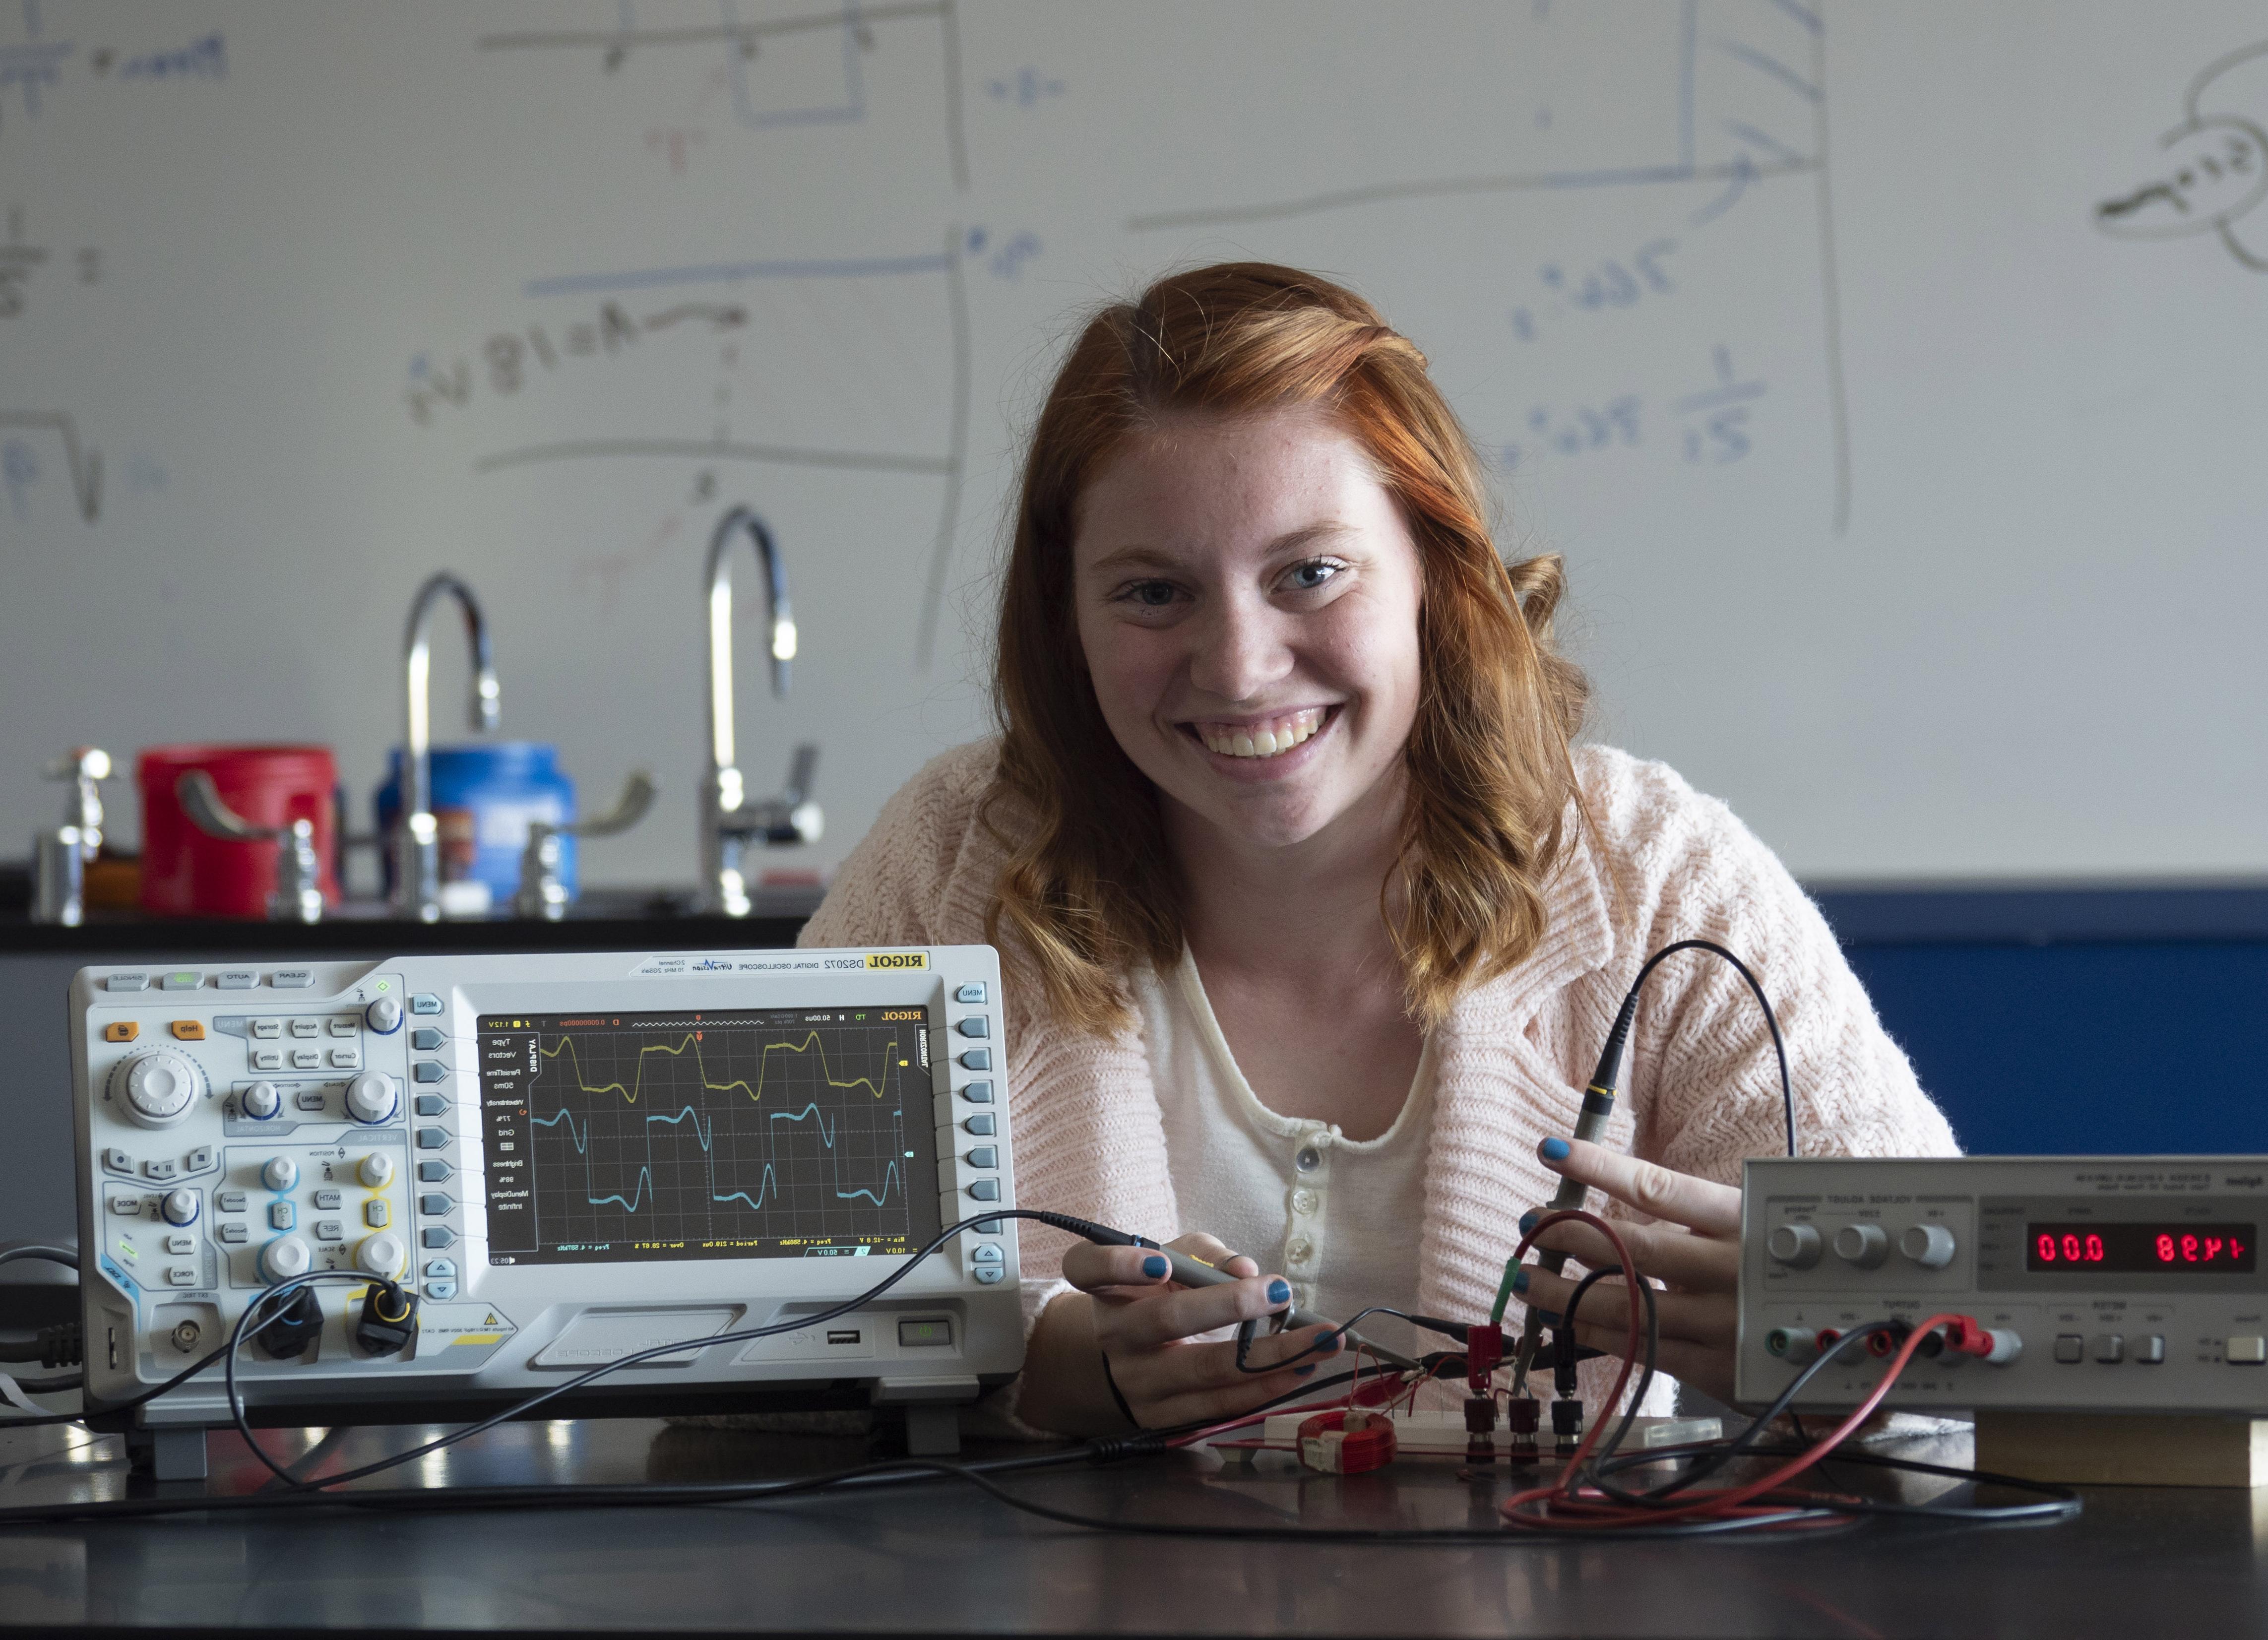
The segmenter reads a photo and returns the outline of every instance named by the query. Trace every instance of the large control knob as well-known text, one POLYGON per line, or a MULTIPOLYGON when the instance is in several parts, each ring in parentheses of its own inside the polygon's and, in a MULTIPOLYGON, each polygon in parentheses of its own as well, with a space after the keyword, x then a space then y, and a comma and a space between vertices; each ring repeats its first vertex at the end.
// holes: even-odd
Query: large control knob
POLYGON ((403 1016, 401 1005, 398 999, 388 996, 380 997, 370 1004, 364 1011, 364 1021, 372 1031, 380 1034, 390 1034, 400 1029, 403 1016))
POLYGON ((1925 1269, 1943 1269, 1951 1262, 1956 1249, 1955 1239, 1948 1229, 1939 1224, 1911 1226, 1902 1233, 1899 1243, 1900 1252, 1908 1259, 1925 1269))
POLYGON ((201 1201, 197 1191, 186 1188, 176 1188, 162 1198, 161 1211, 166 1222, 176 1226, 187 1226, 196 1221, 201 1209, 201 1201))
POLYGON ((394 1176, 394 1165, 388 1155, 379 1152, 373 1152, 364 1157, 357 1167, 357 1175, 363 1184, 372 1188, 383 1188, 394 1176))
POLYGON ((240 1099, 241 1108, 247 1117, 260 1121, 270 1120, 278 1114, 282 1108, 281 1092, 271 1082, 261 1081, 253 1084, 245 1090, 240 1099))
POLYGON ((345 1100, 349 1114, 355 1121, 366 1124, 383 1122, 394 1115, 399 1102, 396 1085, 391 1077, 380 1072, 366 1070, 353 1077, 346 1085, 345 1100))
POLYGON ((306 1243, 298 1236, 283 1236, 269 1241, 261 1251, 258 1261, 261 1273, 272 1284, 306 1274, 311 1269, 313 1254, 306 1243))
POLYGON ((1822 1240, 1816 1228, 1808 1224, 1786 1224, 1774 1228, 1767 1239, 1767 1253, 1774 1262, 1791 1269, 1809 1269, 1817 1263, 1822 1254, 1822 1240))
POLYGON ((1874 1269, 1882 1265, 1890 1249, 1887 1234, 1878 1224, 1859 1223, 1845 1225, 1836 1233, 1833 1248, 1838 1257, 1851 1264, 1862 1269, 1874 1269))
POLYGON ((180 1053, 163 1049, 137 1058, 123 1066, 122 1092, 126 1116, 138 1125, 152 1129, 171 1126, 188 1114, 203 1085, 203 1076, 195 1063, 180 1053))
POLYGON ((407 1260, 407 1248, 401 1237, 392 1232, 381 1232, 366 1237, 358 1244, 355 1255, 356 1268, 367 1274, 389 1279, 395 1278, 402 1273, 407 1260))
POLYGON ((299 1179, 298 1164, 289 1157, 277 1156, 270 1158, 261 1168, 261 1177, 264 1185, 272 1191, 281 1192, 291 1189, 299 1179))

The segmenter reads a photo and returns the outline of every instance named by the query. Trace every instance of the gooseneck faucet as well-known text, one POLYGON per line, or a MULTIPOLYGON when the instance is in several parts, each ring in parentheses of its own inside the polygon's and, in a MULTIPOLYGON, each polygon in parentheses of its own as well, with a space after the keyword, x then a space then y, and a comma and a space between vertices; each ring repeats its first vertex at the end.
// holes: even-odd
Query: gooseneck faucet
POLYGON ((710 544, 704 580, 708 624, 709 693, 709 762, 701 800, 702 900, 704 908, 738 917, 752 908, 742 857, 749 844, 792 844, 817 841, 824 819, 808 794, 818 754, 816 746, 798 746, 788 791, 775 798, 751 802, 737 761, 733 640, 733 593, 729 570, 730 550, 741 532, 751 539, 765 571, 772 693, 785 697, 798 643, 783 559, 769 527, 749 508, 735 506, 720 521, 710 544))
POLYGON ((473 665, 468 725, 480 733, 495 730, 500 718, 500 691, 485 620, 475 595, 462 580, 446 571, 434 574, 418 590, 410 610, 405 642, 406 715, 401 782, 401 807, 394 844, 394 909, 400 916, 431 923, 440 918, 438 829, 431 798, 430 703, 430 628, 435 606, 445 597, 454 597, 462 608, 473 665))

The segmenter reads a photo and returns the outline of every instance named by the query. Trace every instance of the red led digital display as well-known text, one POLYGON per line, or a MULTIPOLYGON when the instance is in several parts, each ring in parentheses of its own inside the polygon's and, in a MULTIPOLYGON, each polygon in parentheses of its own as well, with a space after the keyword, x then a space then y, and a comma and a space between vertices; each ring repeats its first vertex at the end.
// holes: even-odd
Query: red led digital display
POLYGON ((2146 1223, 2100 1224, 2032 1224, 2026 1226, 2026 1269, 2030 1271, 2189 1274, 2253 1272, 2256 1269, 2255 1225, 2249 1224, 2146 1223))

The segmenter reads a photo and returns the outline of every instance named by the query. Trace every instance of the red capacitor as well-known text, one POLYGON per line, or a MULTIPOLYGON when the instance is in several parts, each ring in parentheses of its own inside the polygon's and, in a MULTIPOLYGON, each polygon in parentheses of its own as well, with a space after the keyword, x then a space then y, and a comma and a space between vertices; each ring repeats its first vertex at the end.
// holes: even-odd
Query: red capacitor
POLYGON ((1392 1418, 1385 1414, 1335 1408, 1304 1419, 1298 1429, 1299 1452, 1303 1467, 1328 1473, 1355 1474, 1374 1470, 1392 1462, 1397 1452, 1397 1441, 1392 1418))
POLYGON ((210 836, 197 827, 180 805, 174 783, 188 770, 202 769, 210 776, 224 805, 252 824, 276 828, 304 817, 313 822, 314 848, 321 864, 320 886, 327 901, 336 901, 335 813, 335 764, 329 748, 314 746, 181 746, 147 747, 138 756, 136 776, 144 806, 140 903, 144 910, 159 916, 264 918, 276 882, 276 843, 244 842, 210 836))

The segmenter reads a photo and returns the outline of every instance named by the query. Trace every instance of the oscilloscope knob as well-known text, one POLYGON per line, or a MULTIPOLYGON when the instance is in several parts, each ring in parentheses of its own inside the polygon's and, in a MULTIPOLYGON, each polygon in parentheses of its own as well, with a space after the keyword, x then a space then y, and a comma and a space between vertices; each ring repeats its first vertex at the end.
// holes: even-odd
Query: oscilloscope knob
POLYGON ((277 1115, 282 1107, 281 1093, 272 1083, 262 1081, 253 1084, 242 1093, 240 1102, 244 1114, 254 1120, 267 1121, 277 1115))
POLYGON ((393 1079, 380 1071, 366 1070, 355 1076, 347 1085, 345 1100, 348 1112, 355 1121, 366 1124, 383 1122, 394 1115, 398 1107, 398 1094, 393 1079))
POLYGON ((394 1179, 394 1168, 391 1158, 383 1152, 372 1152, 363 1158, 357 1170, 357 1176, 363 1184, 372 1188, 382 1188, 394 1179))
POLYGON ((155 1129, 173 1125, 189 1114, 205 1082, 202 1071, 194 1061, 172 1050, 160 1050, 128 1062, 117 1077, 125 1115, 137 1125, 155 1129))
POLYGON ((261 1250, 258 1261, 261 1273, 271 1283, 282 1282, 306 1273, 312 1266, 312 1254, 306 1243, 298 1236, 285 1235, 269 1241, 261 1250))
POLYGON ((391 996, 380 997, 370 1004, 364 1012, 365 1022, 370 1029, 379 1034, 390 1034, 399 1029, 402 1020, 402 1007, 399 1000, 391 996))
POLYGON ((364 1238, 357 1246, 355 1254, 356 1267, 364 1273, 391 1279, 402 1274, 408 1251, 401 1238, 392 1232, 381 1232, 364 1238))

